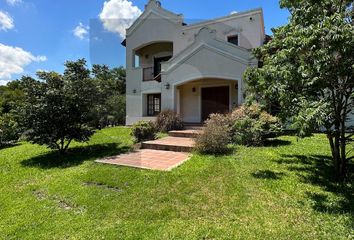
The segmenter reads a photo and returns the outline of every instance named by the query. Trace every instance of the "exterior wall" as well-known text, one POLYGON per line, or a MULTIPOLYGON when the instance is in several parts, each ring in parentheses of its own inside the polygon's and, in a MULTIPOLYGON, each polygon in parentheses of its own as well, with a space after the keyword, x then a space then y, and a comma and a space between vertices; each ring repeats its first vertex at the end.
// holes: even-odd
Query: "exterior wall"
POLYGON ((262 45, 264 40, 264 34, 262 31, 262 20, 263 16, 261 11, 257 11, 255 12, 251 12, 247 14, 241 15, 240 17, 232 18, 222 21, 217 22, 213 21, 208 22, 204 23, 187 26, 182 29, 182 34, 180 40, 175 43, 176 47, 175 48, 176 52, 181 51, 194 41, 194 36, 200 31, 200 29, 206 26, 211 29, 216 30, 217 38, 221 40, 227 41, 227 36, 238 35, 239 41, 239 46, 248 49, 252 49, 258 47, 262 45))
POLYGON ((130 125, 139 120, 149 120, 154 118, 146 118, 146 94, 153 93, 161 93, 161 109, 170 109, 177 110, 179 102, 177 101, 178 95, 177 87, 189 81, 193 81, 197 79, 214 78, 231 80, 239 82, 237 105, 242 103, 242 75, 246 68, 254 63, 248 62, 250 54, 243 50, 226 42, 227 36, 237 34, 239 38, 239 44, 242 49, 249 49, 260 46, 263 42, 264 36, 263 15, 260 9, 247 12, 188 26, 183 25, 183 17, 163 9, 157 1, 150 0, 141 16, 127 31, 126 43, 127 95, 126 107, 127 111, 126 123, 130 125), (219 49, 246 61, 241 62, 219 53, 203 49, 184 62, 178 63, 179 66, 165 74, 163 64, 162 80, 161 84, 155 81, 147 82, 142 81, 144 67, 152 67, 154 57, 162 57, 172 55, 174 59, 198 42, 203 42, 207 44, 199 32, 207 26, 215 32, 215 39, 209 41, 215 49, 219 49), (141 55, 139 67, 135 67, 135 54, 141 55), (171 85, 168 89, 165 85, 171 85))
POLYGON ((177 87, 179 94, 179 104, 178 111, 184 122, 193 123, 201 123, 201 92, 203 87, 207 87, 228 86, 230 90, 230 110, 238 106, 238 93, 237 89, 238 83, 237 81, 226 80, 216 79, 201 79, 203 80, 193 81, 185 84, 181 86, 177 87), (195 88, 195 92, 192 91, 193 88, 195 88))
POLYGON ((163 89, 162 94, 162 109, 177 109, 177 94, 176 87, 197 79, 205 79, 212 78, 217 79, 232 80, 238 82, 238 95, 237 104, 240 105, 243 101, 243 89, 242 76, 245 70, 251 65, 248 63, 241 62, 214 52, 201 46, 195 53, 183 60, 175 60, 179 63, 175 67, 171 66, 164 66, 168 69, 162 74, 162 87, 168 83, 172 86, 169 90, 163 89))

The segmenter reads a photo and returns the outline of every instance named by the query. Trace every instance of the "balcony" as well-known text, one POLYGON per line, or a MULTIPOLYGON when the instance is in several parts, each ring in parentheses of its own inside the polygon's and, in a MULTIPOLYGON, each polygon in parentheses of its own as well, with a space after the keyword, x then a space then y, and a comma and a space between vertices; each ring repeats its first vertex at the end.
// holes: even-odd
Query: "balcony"
POLYGON ((148 68, 143 68, 143 79, 144 83, 146 81, 154 81, 161 82, 161 72, 156 72, 156 73, 155 75, 154 67, 146 67, 148 68))
POLYGON ((173 55, 173 42, 155 42, 148 44, 144 45, 132 51, 135 58, 133 65, 135 67, 142 67, 142 81, 147 82, 152 81, 161 82, 161 64, 171 59, 173 55))
POLYGON ((143 81, 153 81, 154 79, 154 68, 152 67, 146 67, 148 68, 143 68, 143 81))

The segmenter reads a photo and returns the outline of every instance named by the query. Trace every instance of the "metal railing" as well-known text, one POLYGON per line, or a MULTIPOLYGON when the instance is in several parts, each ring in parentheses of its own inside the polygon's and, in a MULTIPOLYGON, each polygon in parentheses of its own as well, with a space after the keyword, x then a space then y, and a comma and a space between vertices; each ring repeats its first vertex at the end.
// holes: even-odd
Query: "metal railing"
POLYGON ((149 67, 147 68, 143 68, 143 81, 153 81, 154 79, 154 69, 153 67, 149 67))

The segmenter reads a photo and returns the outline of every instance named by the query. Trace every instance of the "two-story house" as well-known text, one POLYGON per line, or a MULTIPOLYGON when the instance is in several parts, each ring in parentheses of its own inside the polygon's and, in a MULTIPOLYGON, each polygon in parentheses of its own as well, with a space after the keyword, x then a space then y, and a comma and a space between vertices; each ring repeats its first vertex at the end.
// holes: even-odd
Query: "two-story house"
POLYGON ((126 38, 122 43, 126 48, 127 88, 127 109, 126 124, 130 125, 139 120, 153 120, 161 110, 170 109, 179 114, 185 123, 201 123, 212 113, 229 111, 243 103, 244 99, 244 84, 242 78, 244 71, 249 67, 257 66, 257 60, 251 55, 251 49, 261 46, 265 40, 264 23, 262 9, 257 9, 233 14, 221 18, 190 24, 185 23, 182 15, 173 13, 163 8, 160 2, 155 0, 150 0, 145 7, 145 11, 127 30, 126 38))

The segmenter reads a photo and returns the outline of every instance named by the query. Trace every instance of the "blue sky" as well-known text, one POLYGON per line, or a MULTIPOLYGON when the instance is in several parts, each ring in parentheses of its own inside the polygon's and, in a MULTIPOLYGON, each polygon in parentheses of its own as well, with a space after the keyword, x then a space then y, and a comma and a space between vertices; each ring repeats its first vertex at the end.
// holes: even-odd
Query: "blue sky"
MULTIPOLYGON (((89 66, 96 63, 106 64, 112 67, 124 65, 125 55, 124 49, 120 44, 122 38, 120 28, 113 24, 103 25, 103 19, 109 17, 120 18, 130 16, 138 16, 143 9, 148 0, 106 0, 106 6, 104 0, 0 0, 0 84, 4 84, 10 80, 16 79, 23 75, 34 75, 37 70, 51 70, 62 72, 65 60, 75 60, 79 58, 87 58, 89 66)), ((271 34, 271 28, 285 24, 289 16, 288 12, 279 8, 278 0, 249 0, 245 1, 215 0, 199 0, 161 0, 163 7, 174 12, 183 14, 187 22, 195 20, 209 19, 227 15, 234 11, 239 12, 255 8, 262 7, 264 11, 266 33, 271 34)))

